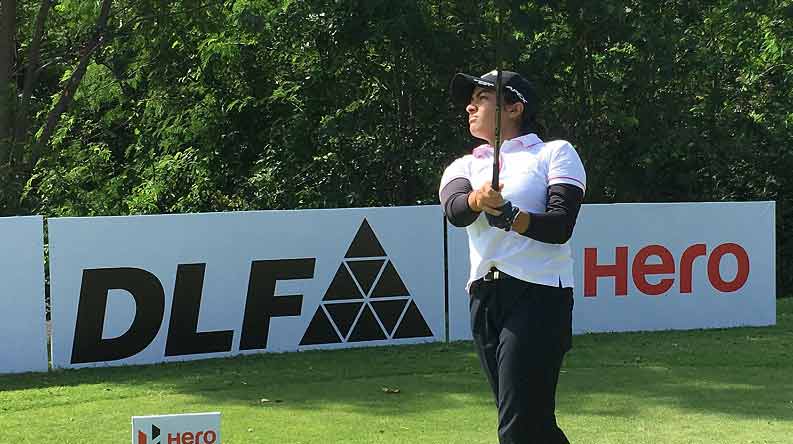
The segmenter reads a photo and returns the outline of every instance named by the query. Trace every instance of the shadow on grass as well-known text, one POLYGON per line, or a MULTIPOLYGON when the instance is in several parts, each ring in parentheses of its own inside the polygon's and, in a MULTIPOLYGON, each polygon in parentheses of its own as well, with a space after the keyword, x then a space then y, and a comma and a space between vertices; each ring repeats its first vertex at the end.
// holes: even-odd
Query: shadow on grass
POLYGON ((0 377, 0 412, 30 410, 53 407, 67 407, 79 403, 172 394, 184 394, 203 399, 213 405, 248 405, 272 408, 314 409, 335 406, 370 413, 374 415, 419 412, 436 405, 447 408, 464 401, 455 398, 478 393, 481 403, 490 402, 479 372, 478 362, 470 344, 457 343, 394 347, 363 348, 332 351, 310 351, 298 353, 253 355, 231 358, 130 367, 115 367, 57 371, 44 374, 13 375, 0 377), (15 395, 30 390, 27 396, 15 395))
MULTIPOLYGON (((268 409, 342 409, 375 416, 410 414, 477 404, 491 408, 490 394, 470 342, 259 355, 217 360, 195 361, 146 366, 72 370, 0 377, 0 412, 18 412, 98 401, 185 394, 222 409, 224 405, 248 405, 268 409)), ((793 299, 780 301, 777 327, 721 330, 587 335, 576 337, 574 350, 568 355, 559 388, 559 412, 627 418, 643 414, 643 408, 672 407, 698 413, 793 421, 793 303, 793 299)))

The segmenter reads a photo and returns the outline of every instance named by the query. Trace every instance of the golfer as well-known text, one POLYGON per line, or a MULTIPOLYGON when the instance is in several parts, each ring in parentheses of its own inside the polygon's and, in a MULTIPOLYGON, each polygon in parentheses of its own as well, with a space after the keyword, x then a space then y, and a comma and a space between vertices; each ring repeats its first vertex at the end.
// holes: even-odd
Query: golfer
POLYGON ((453 103, 467 111, 470 135, 487 142, 447 166, 440 183, 440 199, 446 216, 453 225, 467 228, 470 253, 470 274, 466 287, 470 295, 471 326, 477 353, 493 392, 498 410, 498 435, 501 444, 569 443, 555 419, 555 392, 564 355, 571 348, 573 295, 573 264, 569 242, 586 188, 586 175, 580 158, 569 142, 558 140, 545 142, 536 135, 537 97, 531 84, 516 72, 502 71, 503 98, 501 116, 500 182, 497 190, 492 188, 496 103, 496 75, 495 71, 479 77, 463 74, 455 75, 450 85, 453 103))

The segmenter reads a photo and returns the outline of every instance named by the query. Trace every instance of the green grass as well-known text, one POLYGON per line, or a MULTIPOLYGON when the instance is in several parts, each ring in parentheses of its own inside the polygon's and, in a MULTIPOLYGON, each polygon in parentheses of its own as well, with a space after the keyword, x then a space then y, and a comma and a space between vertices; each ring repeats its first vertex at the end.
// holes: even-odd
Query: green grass
MULTIPOLYGON (((222 442, 229 444, 256 443, 476 443, 495 444, 496 412, 470 343, 462 343, 250 356, 230 359, 138 367, 91 369, 0 377, 0 443, 130 443, 130 417, 136 415, 222 411, 222 442), (399 388, 399 394, 384 393, 383 388, 399 388)), ((578 335, 565 363, 558 393, 558 421, 574 444, 793 443, 793 298, 779 300, 777 327, 677 332, 578 335)))

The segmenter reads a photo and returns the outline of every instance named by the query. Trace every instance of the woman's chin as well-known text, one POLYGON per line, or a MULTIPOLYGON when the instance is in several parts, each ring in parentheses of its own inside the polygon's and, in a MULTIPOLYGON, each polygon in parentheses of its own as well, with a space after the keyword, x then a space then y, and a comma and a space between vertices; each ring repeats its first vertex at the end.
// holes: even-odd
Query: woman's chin
POLYGON ((479 131, 474 130, 470 130, 470 134, 475 138, 487 141, 487 136, 481 132, 479 131))

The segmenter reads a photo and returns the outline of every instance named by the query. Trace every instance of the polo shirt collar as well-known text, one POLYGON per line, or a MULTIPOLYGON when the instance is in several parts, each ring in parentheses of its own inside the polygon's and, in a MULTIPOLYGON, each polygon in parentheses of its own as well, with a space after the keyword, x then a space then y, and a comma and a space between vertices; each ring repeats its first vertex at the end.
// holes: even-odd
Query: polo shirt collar
MULTIPOLYGON (((512 139, 505 140, 502 145, 501 150, 502 153, 513 152, 530 149, 530 148, 543 142, 535 133, 531 133, 512 139)), ((492 156, 493 152, 493 147, 489 144, 484 144, 474 148, 473 153, 474 157, 481 158, 492 156)))

